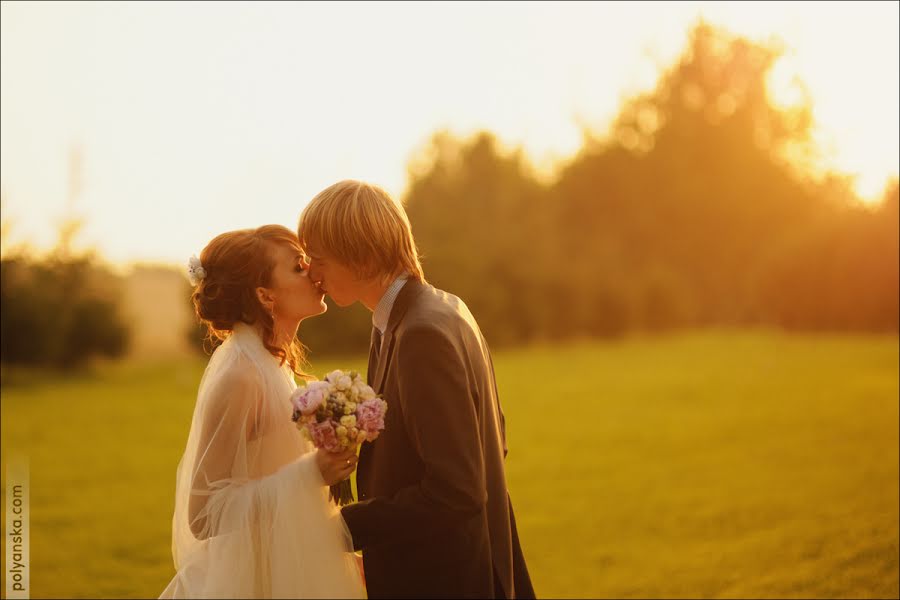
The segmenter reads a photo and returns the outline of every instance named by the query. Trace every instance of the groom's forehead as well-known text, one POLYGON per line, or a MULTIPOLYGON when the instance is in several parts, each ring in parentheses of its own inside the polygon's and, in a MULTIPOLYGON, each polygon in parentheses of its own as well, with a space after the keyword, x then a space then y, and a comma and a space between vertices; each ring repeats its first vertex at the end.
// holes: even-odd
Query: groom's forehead
POLYGON ((329 249, 320 246, 307 244, 302 244, 303 251, 310 261, 314 260, 319 262, 338 263, 343 263, 343 261, 337 257, 337 255, 329 249))
POLYGON ((321 260, 325 258, 325 254, 321 252, 307 246, 308 247, 304 247, 304 251, 307 257, 312 260, 321 260))
POLYGON ((305 255, 311 260, 315 260, 320 261, 332 259, 333 254, 327 251, 327 247, 323 247, 322 240, 313 239, 313 241, 300 235, 300 245, 305 255))

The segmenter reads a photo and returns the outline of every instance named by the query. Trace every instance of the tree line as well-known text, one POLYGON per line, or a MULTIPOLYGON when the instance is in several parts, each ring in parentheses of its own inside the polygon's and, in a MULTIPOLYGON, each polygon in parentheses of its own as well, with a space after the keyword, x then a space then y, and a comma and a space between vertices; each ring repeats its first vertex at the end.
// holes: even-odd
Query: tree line
MULTIPOLYGON (((689 327, 771 326, 800 331, 898 331, 898 221, 898 184, 893 180, 876 206, 865 206, 854 194, 851 180, 838 174, 813 174, 812 107, 808 101, 786 108, 771 103, 765 80, 780 52, 700 23, 692 32, 687 48, 650 91, 627 101, 605 136, 586 132, 582 149, 561 168, 552 183, 541 182, 520 150, 506 150, 489 131, 462 140, 445 132, 435 134, 427 148, 410 164, 408 189, 402 199, 420 247, 426 276, 432 283, 465 299, 491 343, 502 345, 579 336, 612 337, 635 331, 656 332, 689 327)), ((362 309, 339 310, 301 326, 301 337, 314 349, 357 349, 366 345, 371 321, 362 309)))
MULTIPOLYGON (((464 298, 493 346, 582 337, 617 337, 634 331, 659 332, 682 328, 768 326, 797 331, 898 331, 900 255, 898 182, 892 181, 880 202, 869 207, 856 198, 848 176, 813 173, 817 149, 812 139, 812 107, 808 100, 787 108, 772 104, 765 82, 780 52, 701 23, 692 30, 685 52, 661 75, 655 89, 627 100, 606 133, 585 131, 582 149, 563 164, 549 183, 538 176, 520 149, 507 149, 487 130, 464 139, 439 131, 409 165, 408 185, 402 198, 422 255, 426 277, 432 284, 464 298)), ((117 279, 93 259, 60 253, 40 261, 13 254, 3 257, 0 290, 2 302, 2 362, 77 365, 94 355, 119 356, 128 348, 129 325, 121 315, 117 279)), ((326 314, 301 324, 300 339, 317 355, 365 352, 372 318, 360 305, 342 310, 331 304, 326 314)), ((193 325, 187 335, 201 349, 202 331, 193 325)), ((189 309, 189 289, 185 283, 184 303, 189 309)))

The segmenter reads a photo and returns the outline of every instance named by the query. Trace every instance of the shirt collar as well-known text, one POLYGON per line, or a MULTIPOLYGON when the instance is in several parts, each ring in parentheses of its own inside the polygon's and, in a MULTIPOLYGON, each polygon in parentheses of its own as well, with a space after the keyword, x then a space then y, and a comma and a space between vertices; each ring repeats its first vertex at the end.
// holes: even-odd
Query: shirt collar
POLYGON ((373 325, 383 335, 387 327, 391 312, 397 296, 410 276, 406 273, 401 273, 389 286, 376 307, 373 313, 373 325))

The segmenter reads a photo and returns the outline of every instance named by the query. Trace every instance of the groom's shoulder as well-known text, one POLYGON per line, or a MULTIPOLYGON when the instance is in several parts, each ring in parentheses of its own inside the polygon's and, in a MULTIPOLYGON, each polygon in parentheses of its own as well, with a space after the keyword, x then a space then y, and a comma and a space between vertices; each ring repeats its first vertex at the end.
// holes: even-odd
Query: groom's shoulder
POLYGON ((443 315, 452 318, 469 312, 467 307, 460 297, 436 287, 428 283, 420 283, 421 289, 410 306, 410 313, 427 318, 443 315))
POLYGON ((402 324, 405 329, 431 329, 449 332, 459 332, 462 325, 466 328, 478 328, 474 317, 465 302, 458 296, 427 283, 421 283, 422 288, 411 304, 402 324))

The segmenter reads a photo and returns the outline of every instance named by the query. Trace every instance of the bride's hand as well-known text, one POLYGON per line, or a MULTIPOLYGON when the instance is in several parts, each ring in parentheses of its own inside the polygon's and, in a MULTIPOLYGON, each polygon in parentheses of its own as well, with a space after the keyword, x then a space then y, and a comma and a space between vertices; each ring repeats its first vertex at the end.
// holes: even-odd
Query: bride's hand
POLYGON ((330 452, 320 449, 316 449, 316 462, 325 483, 330 486, 338 483, 348 478, 355 468, 358 458, 354 448, 338 452, 330 452))

